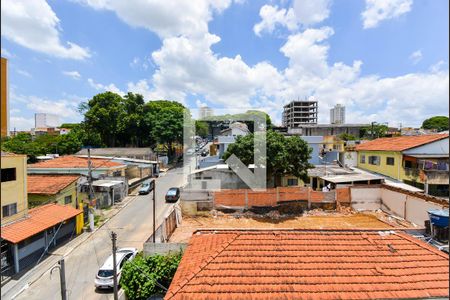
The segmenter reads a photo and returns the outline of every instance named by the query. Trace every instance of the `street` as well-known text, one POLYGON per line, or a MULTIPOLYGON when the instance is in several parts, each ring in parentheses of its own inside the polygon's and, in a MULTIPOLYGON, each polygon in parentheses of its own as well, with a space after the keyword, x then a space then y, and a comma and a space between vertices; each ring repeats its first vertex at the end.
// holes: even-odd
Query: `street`
MULTIPOLYGON (((68 293, 68 299, 113 299, 112 291, 96 291, 94 287, 94 279, 99 268, 111 253, 112 244, 109 233, 114 230, 117 234, 117 247, 134 247, 141 251, 144 243, 152 233, 152 220, 153 206, 151 194, 134 196, 130 203, 95 232, 85 241, 65 257, 66 275, 66 285, 68 293)), ((14 299, 60 299, 60 283, 58 271, 56 269, 52 276, 49 271, 14 299)), ((156 179, 156 212, 157 220, 156 227, 160 224, 159 216, 172 205, 165 203, 165 193, 171 187, 181 187, 185 182, 182 167, 169 170, 165 175, 156 179)))

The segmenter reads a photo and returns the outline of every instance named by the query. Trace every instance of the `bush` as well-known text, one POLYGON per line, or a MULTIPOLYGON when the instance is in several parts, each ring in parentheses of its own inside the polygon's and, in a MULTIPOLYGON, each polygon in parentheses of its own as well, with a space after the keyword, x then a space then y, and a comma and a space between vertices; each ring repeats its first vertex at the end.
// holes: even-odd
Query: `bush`
POLYGON ((158 294, 165 294, 165 290, 161 286, 168 288, 176 271, 182 256, 182 251, 174 253, 170 253, 166 255, 161 255, 157 254, 147 257, 143 257, 139 255, 133 260, 125 264, 122 270, 121 280, 120 283, 125 292, 128 299, 147 299, 153 295, 158 294))

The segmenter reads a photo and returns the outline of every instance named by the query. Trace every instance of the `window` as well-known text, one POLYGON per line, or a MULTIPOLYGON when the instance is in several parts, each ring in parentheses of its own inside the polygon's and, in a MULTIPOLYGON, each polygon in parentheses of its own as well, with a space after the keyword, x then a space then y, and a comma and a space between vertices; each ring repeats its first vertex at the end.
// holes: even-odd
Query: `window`
POLYGON ((4 217, 6 217, 11 216, 17 213, 17 203, 13 203, 13 204, 6 205, 2 207, 3 218, 4 217))
POLYGON ((395 161, 393 157, 387 157, 386 160, 386 164, 389 165, 394 165, 395 163, 395 161))
POLYGON ((412 161, 405 160, 404 163, 404 167, 407 168, 412 168, 413 166, 412 161))
POLYGON ((298 184, 298 179, 296 178, 289 178, 287 181, 287 185, 290 186, 297 186, 298 184))
POLYGON ((1 182, 14 181, 16 180, 16 168, 4 168, 6 169, 1 169, 1 182))
POLYGON ((361 155, 360 159, 360 163, 365 164, 365 155, 361 155))
POLYGON ((65 204, 68 204, 72 202, 72 196, 65 196, 64 201, 65 204))
POLYGON ((380 165, 380 157, 378 156, 369 156, 368 159, 369 164, 374 165, 380 165))

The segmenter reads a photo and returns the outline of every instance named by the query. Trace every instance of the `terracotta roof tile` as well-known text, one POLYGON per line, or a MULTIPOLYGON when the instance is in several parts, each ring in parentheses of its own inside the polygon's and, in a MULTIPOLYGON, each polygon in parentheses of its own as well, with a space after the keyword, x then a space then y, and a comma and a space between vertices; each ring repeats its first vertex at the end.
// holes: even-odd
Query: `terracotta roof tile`
POLYGON ((370 141, 356 146, 356 151, 403 151, 412 148, 420 146, 428 143, 449 137, 449 134, 435 134, 431 135, 411 136, 406 136, 385 138, 381 138, 370 141))
POLYGON ((27 175, 27 190, 28 194, 41 194, 52 195, 56 194, 78 179, 81 176, 77 175, 69 175, 60 174, 56 175, 27 175))
MULTIPOLYGON (((28 168, 88 168, 87 159, 82 157, 73 156, 67 155, 69 156, 62 156, 57 158, 28 165, 28 168)), ((93 158, 91 160, 93 168, 107 168, 114 167, 123 166, 125 165, 106 159, 93 158)))
POLYGON ((442 297, 447 297, 449 292, 449 259, 448 255, 402 232, 392 232, 384 237, 374 230, 260 230, 254 231, 240 230, 197 231, 192 237, 166 295, 165 299, 372 299, 376 298, 384 299, 442 297))
POLYGON ((12 223, 1 226, 1 238, 13 243, 18 243, 59 223, 82 213, 82 211, 69 206, 64 206, 57 204, 49 204, 38 207, 29 210, 28 216, 18 220, 12 223))

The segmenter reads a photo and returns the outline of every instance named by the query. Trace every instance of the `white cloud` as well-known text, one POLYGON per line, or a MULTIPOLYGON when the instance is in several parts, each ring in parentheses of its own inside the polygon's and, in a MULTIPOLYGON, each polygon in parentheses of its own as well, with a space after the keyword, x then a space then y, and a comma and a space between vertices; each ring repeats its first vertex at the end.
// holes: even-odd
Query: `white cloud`
POLYGON ((2 0, 1 11, 1 24, 2 28, 1 33, 4 37, 24 47, 53 56, 72 59, 82 60, 90 57, 89 50, 69 41, 64 45, 60 38, 60 21, 52 9, 45 0, 35 0, 31 1, 21 0, 2 0))
POLYGON ((329 16, 331 0, 295 0, 292 8, 278 8, 278 6, 266 5, 262 6, 259 13, 261 18, 260 22, 254 25, 253 29, 256 35, 260 36, 262 32, 272 33, 277 26, 286 27, 291 32, 297 31, 301 24, 302 25, 306 26, 322 22, 324 20, 329 16))
POLYGON ((6 49, 5 48, 1 48, 1 56, 7 58, 11 58, 15 57, 15 55, 11 53, 6 49))
POLYGON ((364 29, 373 28, 377 27, 381 21, 396 18, 410 11, 414 0, 366 0, 366 6, 365 10, 361 14, 363 21, 363 25, 364 29))
POLYGON ((279 10, 277 6, 265 5, 260 9, 260 16, 262 20, 258 23, 254 25, 253 29, 256 35, 260 36, 262 32, 267 31, 268 33, 272 33, 277 25, 287 27, 291 31, 295 31, 298 27, 298 23, 292 8, 288 9, 281 8, 279 10))
POLYGON ((30 73, 24 70, 20 69, 16 69, 16 72, 21 75, 26 77, 31 78, 32 76, 30 73))
POLYGON ((116 85, 112 83, 107 85, 104 85, 100 83, 96 83, 92 78, 88 78, 87 80, 90 86, 96 90, 99 91, 110 91, 114 93, 116 93, 120 95, 125 95, 126 93, 120 90, 116 85))
POLYGON ((72 78, 73 79, 77 80, 81 78, 81 74, 77 71, 64 71, 61 73, 67 76, 72 78))
POLYGON ((19 131, 27 131, 32 130, 30 129, 34 127, 34 119, 32 118, 28 118, 15 116, 11 116, 10 119, 10 131, 18 130, 19 131))
POLYGON ((409 57, 409 58, 412 62, 414 65, 421 61, 423 57, 423 55, 421 51, 422 50, 416 50, 418 51, 414 51, 409 57))
POLYGON ((296 16, 301 24, 308 25, 319 23, 328 18, 330 12, 331 0, 294 0, 293 8, 296 16))
MULTIPOLYGON (((444 68, 447 63, 445 61, 441 60, 435 64, 431 65, 429 69, 430 72, 433 73, 437 73, 441 71, 443 71, 444 68)), ((448 70, 447 71, 448 73, 448 70)))
POLYGON ((142 27, 154 32, 162 38, 177 36, 181 35, 188 36, 200 36, 208 32, 208 22, 211 20, 213 11, 220 12, 225 9, 231 4, 231 0, 196 0, 194 6, 190 1, 180 0, 165 1, 155 0, 130 0, 126 1, 120 0, 79 0, 77 1, 90 6, 96 9, 102 9, 114 11, 121 20, 134 27, 142 27))

